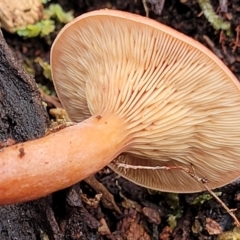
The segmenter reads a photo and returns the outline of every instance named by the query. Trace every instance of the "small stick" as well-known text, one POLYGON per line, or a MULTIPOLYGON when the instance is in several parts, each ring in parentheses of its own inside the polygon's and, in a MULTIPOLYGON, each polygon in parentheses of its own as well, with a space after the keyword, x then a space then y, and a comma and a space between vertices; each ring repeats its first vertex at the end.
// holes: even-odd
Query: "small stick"
POLYGON ((128 164, 115 162, 117 163, 114 163, 119 167, 121 167, 127 169, 137 169, 156 170, 179 170, 183 171, 187 173, 193 178, 202 184, 207 191, 217 200, 228 213, 233 219, 235 224, 238 227, 240 227, 240 223, 239 221, 233 213, 233 210, 230 210, 222 200, 208 187, 207 183, 208 181, 206 177, 202 178, 196 175, 195 172, 193 165, 190 167, 192 167, 192 171, 188 168, 180 166, 157 166, 153 167, 149 166, 136 166, 128 164))
POLYGON ((210 189, 206 183, 202 183, 206 190, 217 200, 228 213, 234 220, 235 225, 238 227, 240 227, 240 223, 236 216, 233 213, 234 210, 229 209, 223 201, 210 189))
POLYGON ((149 9, 147 5, 147 0, 142 0, 143 5, 146 15, 146 17, 149 17, 149 9))
POLYGON ((228 12, 228 0, 219 0, 219 4, 220 6, 221 12, 226 12, 224 13, 228 12))
POLYGON ((149 17, 149 14, 150 10, 147 5, 147 3, 148 1, 151 5, 151 10, 156 14, 160 15, 162 12, 164 6, 165 0, 142 0, 142 2, 146 15, 146 17, 149 17))
POLYGON ((236 50, 239 46, 240 48, 240 25, 238 25, 235 30, 236 32, 236 37, 234 45, 232 49, 232 51, 234 54, 236 50))

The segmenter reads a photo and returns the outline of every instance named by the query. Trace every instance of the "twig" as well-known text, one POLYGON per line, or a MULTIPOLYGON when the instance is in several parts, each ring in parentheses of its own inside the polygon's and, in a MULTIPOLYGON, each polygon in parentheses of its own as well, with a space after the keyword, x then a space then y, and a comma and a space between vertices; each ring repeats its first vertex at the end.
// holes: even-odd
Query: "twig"
POLYGON ((219 4, 220 6, 221 12, 226 12, 224 13, 228 12, 228 0, 219 0, 219 4))
POLYGON ((117 163, 114 163, 119 167, 121 167, 127 169, 137 169, 156 170, 179 170, 183 171, 187 173, 193 178, 202 184, 207 191, 217 200, 228 213, 233 219, 235 223, 238 227, 240 227, 240 223, 239 221, 233 213, 233 210, 230 210, 222 200, 208 187, 207 182, 208 184, 208 179, 205 177, 203 178, 196 175, 193 165, 191 167, 192 169, 180 166, 153 166, 155 167, 147 166, 136 166, 128 164, 115 162, 117 163))
POLYGON ((164 6, 165 0, 142 0, 143 6, 146 13, 146 17, 149 17, 149 13, 150 9, 148 8, 147 3, 148 1, 151 5, 151 10, 156 14, 160 15, 162 12, 164 6))
POLYGON ((235 41, 232 51, 234 54, 236 50, 239 46, 240 48, 240 25, 238 25, 235 30, 236 32, 236 37, 235 41))
POLYGON ((143 5, 146 15, 146 17, 149 17, 149 9, 147 5, 147 0, 142 0, 143 5))
POLYGON ((239 226, 240 228, 240 223, 236 216, 233 213, 234 210, 235 212, 235 209, 232 210, 228 208, 224 202, 210 189, 206 183, 202 183, 205 189, 217 200, 228 213, 234 220, 234 221, 238 228, 239 226))

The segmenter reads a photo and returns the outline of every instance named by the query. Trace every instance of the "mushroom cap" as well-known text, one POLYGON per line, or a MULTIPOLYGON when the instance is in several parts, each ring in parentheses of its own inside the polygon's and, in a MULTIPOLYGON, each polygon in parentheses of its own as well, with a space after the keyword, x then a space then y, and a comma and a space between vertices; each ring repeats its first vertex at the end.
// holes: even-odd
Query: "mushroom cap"
MULTIPOLYGON (((126 151, 116 159, 120 162, 133 165, 154 166, 180 166, 192 169, 198 177, 204 177, 208 179, 208 187, 213 188, 225 185, 240 176, 240 123, 239 119, 240 105, 240 84, 228 68, 208 49, 196 41, 156 21, 140 16, 129 13, 113 10, 97 10, 80 16, 64 27, 57 37, 52 47, 51 56, 52 74, 58 95, 64 107, 73 121, 79 122, 92 115, 97 114, 111 113, 120 116, 127 127, 130 140, 127 144, 126 151)), ((131 181, 148 188, 171 192, 195 192, 204 190, 203 185, 181 170, 155 170, 119 168, 113 161, 110 166, 113 170, 131 181)))

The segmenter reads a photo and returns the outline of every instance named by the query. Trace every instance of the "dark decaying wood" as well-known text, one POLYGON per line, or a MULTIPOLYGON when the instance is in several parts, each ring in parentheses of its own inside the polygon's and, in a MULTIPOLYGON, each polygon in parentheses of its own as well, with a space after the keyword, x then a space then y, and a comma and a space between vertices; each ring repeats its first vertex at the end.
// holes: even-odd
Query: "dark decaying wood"
POLYGON ((49 122, 47 113, 44 108, 36 83, 23 69, 17 61, 15 60, 12 52, 7 45, 1 32, 0 33, 0 111, 0 141, 2 142, 9 138, 13 139, 18 142, 40 137, 44 135, 49 122))
MULTIPOLYGON (((34 80, 30 78, 20 65, 14 58, 13 53, 7 45, 1 31, 0 32, 0 145, 2 149, 6 143, 24 141, 40 137, 44 135, 49 122, 47 113, 42 104, 42 101, 36 84, 34 80)), ((33 240, 42 235, 49 228, 46 219, 47 217, 46 210, 49 205, 48 198, 23 204, 0 207, 0 239, 29 239, 33 240)))

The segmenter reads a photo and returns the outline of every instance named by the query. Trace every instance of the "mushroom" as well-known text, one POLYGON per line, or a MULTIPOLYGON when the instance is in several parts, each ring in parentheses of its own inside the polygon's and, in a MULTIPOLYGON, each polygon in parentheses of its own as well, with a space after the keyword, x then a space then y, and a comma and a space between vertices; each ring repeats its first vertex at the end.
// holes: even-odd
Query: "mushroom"
POLYGON ((240 175, 240 124, 239 120, 240 104, 240 84, 231 72, 210 50, 191 38, 151 19, 129 13, 113 10, 98 10, 81 15, 63 28, 52 45, 51 56, 52 75, 58 95, 71 120, 79 123, 46 137, 6 148, 0 154, 0 203, 10 203, 34 199, 71 185, 85 178, 107 165, 122 176, 144 187, 163 191, 185 193, 203 191, 204 187, 187 173, 179 170, 156 170, 119 168, 113 158, 119 162, 136 166, 180 166, 186 168, 193 168, 196 175, 208 179, 208 186, 213 189, 231 182, 240 175), (24 149, 24 154, 19 154, 20 149, 24 149))

